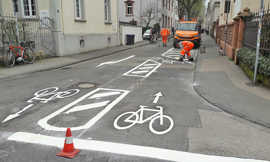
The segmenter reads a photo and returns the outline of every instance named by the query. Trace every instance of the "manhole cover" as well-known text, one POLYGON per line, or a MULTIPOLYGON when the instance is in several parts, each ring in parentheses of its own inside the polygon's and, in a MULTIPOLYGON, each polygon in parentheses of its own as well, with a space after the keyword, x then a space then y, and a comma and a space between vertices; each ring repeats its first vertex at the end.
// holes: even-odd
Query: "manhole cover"
POLYGON ((79 86, 77 87, 85 89, 90 88, 92 88, 96 86, 95 84, 91 83, 81 83, 77 85, 79 86))

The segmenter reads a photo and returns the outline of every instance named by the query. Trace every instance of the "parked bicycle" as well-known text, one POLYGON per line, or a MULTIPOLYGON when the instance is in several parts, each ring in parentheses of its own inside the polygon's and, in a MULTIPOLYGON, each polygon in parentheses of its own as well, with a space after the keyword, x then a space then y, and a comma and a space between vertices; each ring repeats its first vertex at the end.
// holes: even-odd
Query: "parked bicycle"
POLYGON ((24 42, 20 42, 18 46, 10 44, 9 43, 8 49, 6 52, 4 56, 4 62, 7 67, 12 67, 16 64, 14 63, 25 63, 32 64, 35 60, 35 56, 33 52, 32 45, 33 47, 33 41, 26 41, 24 42))
POLYGON ((163 111, 163 107, 159 106, 156 106, 157 109, 153 109, 147 108, 149 106, 144 106, 140 105, 140 109, 135 112, 126 112, 118 116, 114 121, 114 127, 117 129, 122 130, 130 128, 136 124, 142 124, 147 122, 150 121, 149 124, 149 128, 152 133, 159 135, 165 134, 169 132, 173 127, 174 123, 173 119, 169 116, 168 115, 164 115, 163 111), (150 112, 155 114, 152 115, 147 117, 146 118, 144 114, 146 112, 150 112))

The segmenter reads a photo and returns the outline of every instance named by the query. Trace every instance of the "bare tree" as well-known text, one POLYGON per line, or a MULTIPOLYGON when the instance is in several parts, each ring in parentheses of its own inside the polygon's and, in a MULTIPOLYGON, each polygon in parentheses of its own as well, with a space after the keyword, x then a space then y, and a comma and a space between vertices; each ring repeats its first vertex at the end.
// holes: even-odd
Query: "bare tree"
POLYGON ((179 18, 182 17, 183 14, 186 14, 188 18, 195 17, 199 16, 201 12, 201 10, 203 6, 203 1, 201 0, 177 0, 178 2, 178 10, 179 18))
POLYGON ((142 13, 142 20, 144 23, 146 27, 146 28, 150 27, 151 22, 154 20, 157 20, 155 21, 159 22, 162 20, 158 17, 158 13, 161 11, 156 7, 156 3, 158 2, 153 2, 153 1, 149 3, 145 6, 145 7, 142 13))

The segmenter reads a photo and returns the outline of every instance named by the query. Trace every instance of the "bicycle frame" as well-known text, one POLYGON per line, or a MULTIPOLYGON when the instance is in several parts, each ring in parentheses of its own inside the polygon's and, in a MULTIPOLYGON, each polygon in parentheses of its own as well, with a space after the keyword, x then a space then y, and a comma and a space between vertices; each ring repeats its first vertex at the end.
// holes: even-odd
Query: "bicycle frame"
POLYGON ((20 46, 17 46, 9 45, 9 49, 13 52, 12 53, 16 54, 16 57, 23 57, 24 47, 20 46), (18 52, 14 49, 18 49, 21 51, 18 52))
MULTIPOLYGON (((140 109, 135 112, 135 113, 139 115, 139 120, 134 122, 136 122, 136 123, 141 124, 145 123, 146 122, 151 120, 157 116, 160 116, 161 125, 163 125, 163 108, 160 106, 155 106, 160 109, 150 109, 145 107, 149 107, 148 106, 144 106, 140 105, 140 109), (156 113, 144 119, 143 120, 143 115, 145 111, 150 112, 156 112, 156 113)), ((128 122, 133 122, 135 121, 131 119, 134 115, 131 116, 125 120, 128 122)))

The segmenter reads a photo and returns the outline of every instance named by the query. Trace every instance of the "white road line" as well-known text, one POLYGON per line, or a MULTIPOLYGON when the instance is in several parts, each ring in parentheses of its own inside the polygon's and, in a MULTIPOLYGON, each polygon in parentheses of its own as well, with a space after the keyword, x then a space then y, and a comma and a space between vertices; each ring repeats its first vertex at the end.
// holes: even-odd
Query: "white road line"
POLYGON ((97 89, 92 91, 88 93, 76 100, 60 109, 49 115, 38 121, 38 125, 47 130, 56 131, 66 131, 66 128, 64 127, 57 127, 49 124, 48 121, 58 115, 62 113, 71 108, 80 102, 99 91, 116 91, 121 92, 121 95, 114 100, 101 111, 94 117, 91 119, 85 124, 81 126, 75 127, 71 127, 72 130, 79 130, 88 129, 91 127, 107 113, 119 102, 130 92, 126 90, 113 89, 97 88, 97 89))
MULTIPOLYGON (((192 153, 173 150, 144 146, 133 145, 117 143, 108 142, 93 140, 88 140, 78 139, 74 138, 74 144, 77 149, 105 152, 110 153, 131 156, 135 156, 151 158, 171 161, 182 162, 268 162, 263 160, 243 159, 231 157, 226 157, 207 155, 192 153)), ((28 133, 24 132, 17 132, 10 136, 7 140, 13 141, 27 143, 44 145, 61 148, 63 148, 64 138, 58 137, 54 137, 37 134, 28 133)))
POLYGON ((90 104, 78 106, 75 106, 75 107, 71 109, 66 112, 65 113, 67 114, 80 111, 92 109, 106 106, 110 101, 103 101, 105 102, 101 102, 90 104))
POLYGON ((99 98, 104 97, 112 96, 121 94, 121 92, 106 92, 104 93, 100 93, 92 95, 94 96, 89 97, 89 99, 99 98))
POLYGON ((148 66, 150 67, 141 67, 138 69, 142 70, 145 70, 155 68, 152 66, 148 66))
POLYGON ((156 66, 158 64, 143 64, 143 66, 156 66))
POLYGON ((133 74, 142 74, 150 72, 146 70, 144 71, 135 71, 131 73, 133 74))
POLYGON ((114 64, 127 60, 132 58, 136 56, 135 55, 131 55, 133 56, 130 56, 126 58, 119 60, 115 61, 111 61, 102 63, 95 67, 100 67, 101 66, 110 64, 114 64))

